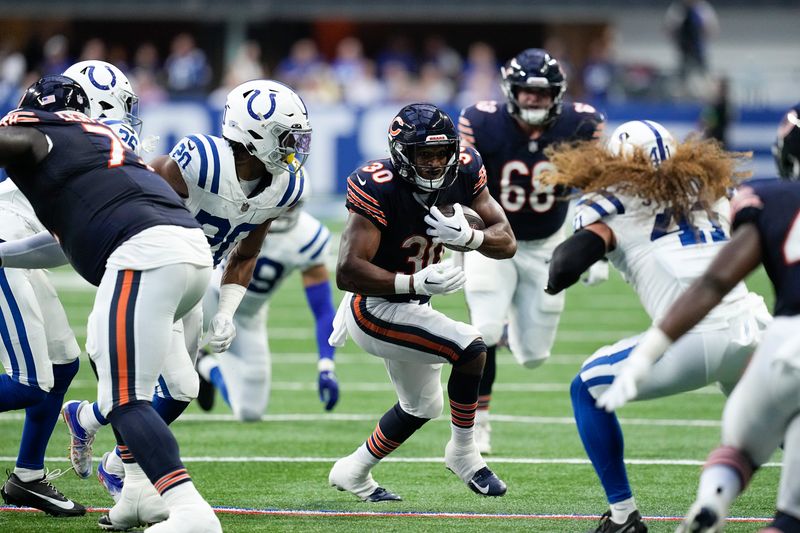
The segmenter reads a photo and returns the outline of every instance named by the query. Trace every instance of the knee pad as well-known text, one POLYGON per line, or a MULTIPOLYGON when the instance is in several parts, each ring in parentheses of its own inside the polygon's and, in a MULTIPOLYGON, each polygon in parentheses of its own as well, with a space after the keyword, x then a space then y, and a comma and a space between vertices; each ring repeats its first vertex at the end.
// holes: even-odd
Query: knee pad
POLYGON ((474 360, 482 354, 486 353, 487 349, 487 345, 482 338, 478 338, 465 348, 460 355, 458 360, 452 365, 455 367, 459 367, 474 360))
POLYGON ((549 350, 546 354, 537 353, 533 353, 527 352, 516 358, 521 365, 528 369, 533 369, 538 367, 545 363, 548 359, 550 355, 549 350))
POLYGON ((402 409, 408 414, 420 419, 434 419, 442 415, 444 403, 442 394, 438 395, 428 399, 424 402, 412 407, 404 406, 402 409))

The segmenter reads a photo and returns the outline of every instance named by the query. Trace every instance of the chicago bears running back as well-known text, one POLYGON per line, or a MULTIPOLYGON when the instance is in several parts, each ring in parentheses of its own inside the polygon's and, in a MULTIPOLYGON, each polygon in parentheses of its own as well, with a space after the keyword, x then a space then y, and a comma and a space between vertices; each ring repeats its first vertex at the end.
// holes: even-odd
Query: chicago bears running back
POLYGON ((567 84, 559 63, 543 49, 527 49, 508 61, 501 69, 503 89, 507 102, 484 101, 463 109, 459 121, 459 131, 463 143, 478 150, 486 164, 489 191, 505 212, 518 242, 518 249, 513 258, 500 261, 478 254, 464 254, 464 266, 466 277, 465 293, 472 323, 482 334, 487 346, 487 362, 482 381, 476 425, 476 440, 483 454, 491 451, 489 412, 492 387, 496 373, 495 352, 507 320, 509 346, 517 361, 527 368, 536 368, 549 357, 564 304, 564 294, 550 295, 543 291, 547 277, 547 265, 553 250, 565 237, 562 227, 570 204, 565 200, 566 188, 544 185, 539 178, 553 168, 545 153, 545 149, 558 143, 592 139, 599 135, 605 118, 589 105, 579 103, 567 104, 563 102, 567 84))
POLYGON ((98 287, 91 319, 98 351, 93 354, 98 374, 98 406, 113 426, 129 478, 122 500, 110 510, 107 521, 134 525, 163 521, 149 530, 155 532, 187 530, 213 532, 222 531, 217 517, 195 488, 179 457, 177 443, 168 428, 150 405, 151 394, 167 353, 173 323, 197 304, 210 277, 212 263, 209 246, 200 228, 177 195, 105 126, 89 118, 89 99, 79 84, 64 76, 46 76, 32 85, 21 99, 20 108, 8 114, 0 123, 0 163, 31 204, 42 225, 58 239, 66 257, 80 275, 98 287))
POLYGON ((754 181, 742 186, 732 200, 733 236, 706 270, 654 324, 631 354, 627 366, 619 376, 628 387, 613 386, 600 399, 608 409, 625 404, 658 358, 700 321, 743 279, 759 265, 763 264, 775 291, 774 319, 764 333, 763 338, 744 374, 728 400, 723 413, 721 446, 710 454, 701 476, 696 500, 678 531, 682 533, 722 531, 730 505, 745 488, 757 468, 767 461, 782 442, 784 450, 782 471, 775 518, 763 532, 787 533, 800 531, 800 491, 797 484, 800 464, 797 454, 800 443, 800 421, 797 391, 800 380, 800 354, 798 332, 800 305, 800 233, 798 227, 800 208, 800 185, 796 182, 800 148, 800 125, 797 106, 788 112, 778 130, 776 162, 779 175, 789 181, 767 180, 754 181))
POLYGON ((391 158, 367 162, 348 177, 346 206, 350 212, 342 238, 336 276, 338 287, 349 292, 339 307, 331 342, 338 346, 348 331, 360 348, 383 359, 400 400, 384 414, 371 436, 351 454, 337 461, 329 473, 329 484, 367 501, 399 500, 399 496, 380 487, 371 474, 371 469, 429 420, 442 414, 443 394, 440 378, 443 362, 453 365, 448 384, 451 413, 451 438, 445 449, 445 464, 472 490, 480 495, 503 496, 507 485, 488 468, 474 444, 473 431, 479 384, 485 360, 485 345, 477 329, 446 316, 430 307, 431 295, 452 293, 463 287, 464 277, 460 268, 441 264, 443 243, 468 247, 494 258, 507 258, 514 254, 516 244, 504 213, 486 190, 486 175, 480 155, 471 147, 460 149, 455 127, 447 115, 431 104, 411 104, 401 109, 390 124, 388 138, 391 158), (461 204, 471 206, 486 223, 485 231, 471 229, 464 217, 461 204), (452 217, 445 217, 435 205, 455 204, 452 217))
MULTIPOLYGON (((272 223, 268 237, 263 243, 253 277, 241 304, 234 315, 237 334, 227 352, 222 356, 208 355, 198 359, 197 369, 202 378, 198 405, 209 411, 213 405, 214 387, 220 392, 239 420, 246 421, 260 420, 268 405, 271 383, 271 355, 268 342, 267 321, 270 300, 294 270, 300 270, 307 301, 315 319, 318 351, 318 393, 327 410, 332 410, 338 400, 339 388, 334 372, 334 348, 328 344, 335 312, 326 261, 330 247, 331 232, 318 220, 303 210, 300 203, 272 223)), ((222 269, 218 267, 204 298, 204 316, 209 316, 217 306, 219 295, 219 284, 213 281, 221 279, 222 269)))
MULTIPOLYGON (((605 255, 634 289, 648 314, 657 320, 686 287, 700 276, 729 238, 729 205, 726 195, 738 174, 734 169, 742 159, 710 141, 689 140, 679 145, 667 129, 655 122, 647 120, 626 122, 613 132, 606 147, 591 143, 557 149, 550 154, 557 171, 544 179, 551 183, 575 187, 585 192, 575 211, 575 233, 554 251, 546 290, 555 293, 575 283, 586 268, 605 255)), ((732 391, 770 318, 762 299, 739 283, 707 318, 662 357, 640 383, 634 398, 649 399, 697 389, 717 381, 725 393, 732 391)), ((637 508, 628 479, 623 456, 623 435, 616 416, 595 405, 598 398, 609 388, 625 382, 624 369, 629 354, 644 338, 638 335, 601 348, 586 360, 571 385, 571 398, 579 435, 605 491, 610 508, 603 516, 595 532, 639 533, 648 531, 637 508)))

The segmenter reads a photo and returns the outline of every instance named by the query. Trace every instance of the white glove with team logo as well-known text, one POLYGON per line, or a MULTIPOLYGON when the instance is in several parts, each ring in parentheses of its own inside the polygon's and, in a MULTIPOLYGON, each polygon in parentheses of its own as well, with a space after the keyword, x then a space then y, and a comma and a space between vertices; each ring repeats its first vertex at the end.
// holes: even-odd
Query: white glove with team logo
POLYGON ((602 259, 597 261, 582 275, 581 280, 584 285, 589 286, 597 285, 608 280, 609 276, 609 265, 607 259, 602 259))
POLYGON ((433 237, 433 243, 437 243, 449 244, 457 246, 467 246, 467 243, 474 241, 474 236, 475 230, 471 228, 463 213, 462 206, 457 203, 453 205, 454 214, 450 218, 442 214, 438 207, 431 207, 429 213, 425 216, 424 221, 430 226, 427 231, 428 235, 433 237))
POLYGON ((462 268, 454 266, 452 262, 446 261, 441 263, 429 265, 413 275, 397 274, 395 278, 395 289, 397 294, 414 294, 426 296, 441 294, 449 294, 460 290, 465 282, 465 276, 462 268))
POLYGON ((212 319, 209 326, 208 337, 208 346, 213 353, 220 353, 228 350, 236 334, 236 329, 234 325, 232 316, 222 313, 217 313, 212 319))

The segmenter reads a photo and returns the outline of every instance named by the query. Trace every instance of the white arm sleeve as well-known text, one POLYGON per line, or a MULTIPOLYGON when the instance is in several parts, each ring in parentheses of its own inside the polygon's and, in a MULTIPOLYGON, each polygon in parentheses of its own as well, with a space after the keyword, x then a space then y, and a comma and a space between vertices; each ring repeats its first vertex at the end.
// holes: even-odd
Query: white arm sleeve
POLYGON ((56 267, 68 264, 68 260, 53 235, 45 230, 32 236, 17 240, 0 243, 0 266, 11 268, 39 269, 56 267))

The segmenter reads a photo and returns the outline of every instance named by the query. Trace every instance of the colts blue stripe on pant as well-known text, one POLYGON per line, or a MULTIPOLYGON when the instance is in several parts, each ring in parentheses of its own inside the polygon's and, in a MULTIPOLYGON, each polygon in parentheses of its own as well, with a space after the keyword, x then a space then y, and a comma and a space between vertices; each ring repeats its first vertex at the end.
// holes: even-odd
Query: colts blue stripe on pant
MULTIPOLYGON (((37 376, 35 362, 24 321, 21 311, 12 291, 4 270, 0 268, 0 288, 7 303, 17 334, 27 373, 28 384, 35 387, 39 386, 37 376)), ((9 354, 12 361, 15 357, 13 351, 9 350, 9 354)), ((6 334, 8 334, 8 328, 6 324, 6 334)), ((10 335, 9 342, 7 346, 10 346, 10 335)), ((17 371, 17 378, 20 376, 17 371)))

